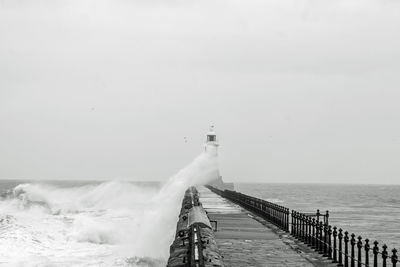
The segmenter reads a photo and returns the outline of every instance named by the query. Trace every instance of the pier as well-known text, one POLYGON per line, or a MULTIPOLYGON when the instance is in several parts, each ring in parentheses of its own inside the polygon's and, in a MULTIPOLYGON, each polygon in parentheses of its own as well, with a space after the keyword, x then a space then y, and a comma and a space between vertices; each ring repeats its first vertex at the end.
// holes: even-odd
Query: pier
MULTIPOLYGON (((318 254, 315 254, 311 249, 295 239, 288 232, 281 229, 274 224, 228 200, 213 192, 207 188, 203 187, 199 189, 200 201, 207 212, 210 219, 218 222, 218 228, 215 234, 217 244, 226 266, 328 266, 336 266, 330 262, 326 260, 318 254)), ((287 217, 279 216, 284 224, 287 217)))
MULTIPOLYGON (((377 240, 373 242, 329 224, 329 212, 322 213, 318 210, 314 213, 303 213, 260 199, 255 198, 232 190, 221 190, 211 186, 199 187, 196 191, 196 201, 201 209, 201 214, 207 214, 205 219, 200 216, 194 221, 198 224, 205 220, 209 232, 213 230, 213 234, 208 234, 208 241, 202 240, 203 248, 207 248, 208 244, 212 244, 211 254, 204 253, 204 265, 190 263, 180 260, 178 265, 168 265, 169 267, 178 266, 255 266, 283 266, 352 267, 370 266, 377 267, 398 266, 399 261, 396 249, 389 250, 384 243, 381 247, 377 240)), ((180 258, 190 258, 190 252, 184 252, 180 258)), ((184 209, 180 216, 184 218, 185 214, 191 213, 184 209)), ((182 225, 181 218, 177 226, 182 225)), ((188 244, 188 248, 194 246, 188 244)), ((176 234, 179 236, 179 229, 176 234)))
POLYGON ((305 258, 310 261, 315 266, 340 266, 350 267, 372 266, 376 267, 397 266, 399 262, 396 248, 389 250, 386 244, 381 245, 376 241, 372 242, 368 239, 349 232, 335 226, 329 225, 329 212, 322 213, 318 210, 314 213, 307 213, 295 211, 279 205, 230 190, 222 190, 209 186, 209 190, 225 199, 237 204, 246 209, 256 216, 265 220, 267 228, 273 225, 282 231, 290 235, 292 240, 296 239, 299 246, 294 249, 308 256, 305 258), (312 253, 306 248, 311 248, 312 253))

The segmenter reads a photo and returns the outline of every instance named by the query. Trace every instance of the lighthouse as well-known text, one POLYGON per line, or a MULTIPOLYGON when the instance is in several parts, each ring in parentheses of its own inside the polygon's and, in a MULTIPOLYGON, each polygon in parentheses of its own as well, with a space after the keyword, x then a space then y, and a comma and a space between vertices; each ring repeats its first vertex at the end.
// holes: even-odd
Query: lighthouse
MULTIPOLYGON (((211 126, 210 129, 207 134, 205 148, 205 152, 212 155, 217 156, 218 154, 217 152, 219 144, 217 138, 215 131, 214 126, 211 126)), ((234 187, 233 183, 225 183, 222 179, 222 175, 221 177, 218 169, 214 180, 209 183, 209 185, 213 186, 220 189, 221 190, 228 189, 230 190, 234 190, 234 187)))
POLYGON ((212 154, 217 155, 217 149, 219 145, 217 139, 216 134, 214 128, 214 126, 211 126, 209 132, 208 130, 207 137, 205 147, 205 151, 212 154))

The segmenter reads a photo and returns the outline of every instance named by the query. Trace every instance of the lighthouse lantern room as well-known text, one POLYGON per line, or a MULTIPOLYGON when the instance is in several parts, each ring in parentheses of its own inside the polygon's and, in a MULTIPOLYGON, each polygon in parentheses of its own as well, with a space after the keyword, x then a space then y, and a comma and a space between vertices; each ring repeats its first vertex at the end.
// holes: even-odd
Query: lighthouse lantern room
POLYGON ((214 128, 214 126, 211 126, 209 131, 207 134, 207 138, 205 148, 205 150, 209 152, 213 151, 213 153, 217 153, 217 148, 219 144, 218 143, 216 135, 214 128))
POLYGON ((209 132, 207 134, 207 144, 218 146, 216 135, 214 128, 214 126, 211 126, 209 132))

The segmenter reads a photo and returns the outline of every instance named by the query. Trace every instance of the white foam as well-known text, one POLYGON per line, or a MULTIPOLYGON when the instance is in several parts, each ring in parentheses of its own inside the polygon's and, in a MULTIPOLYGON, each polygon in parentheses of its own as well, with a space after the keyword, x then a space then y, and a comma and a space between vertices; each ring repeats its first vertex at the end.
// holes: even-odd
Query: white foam
POLYGON ((97 185, 88 185, 70 188, 65 188, 44 184, 21 184, 16 187, 11 198, 0 201, 0 265, 5 266, 164 266, 174 234, 184 191, 190 186, 206 183, 215 177, 218 171, 216 153, 207 152, 200 155, 191 163, 166 182, 161 189, 145 187, 125 182, 115 181, 107 182, 97 185))

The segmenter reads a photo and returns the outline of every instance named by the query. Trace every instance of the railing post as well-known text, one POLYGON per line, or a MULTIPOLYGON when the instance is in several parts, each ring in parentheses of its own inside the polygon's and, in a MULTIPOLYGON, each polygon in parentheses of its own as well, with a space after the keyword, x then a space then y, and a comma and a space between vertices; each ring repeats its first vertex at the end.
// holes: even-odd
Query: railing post
POLYGON ((391 261, 392 259, 392 266, 395 267, 396 267, 398 260, 397 251, 398 250, 394 249, 392 251, 391 261))
POLYGON ((335 225, 333 228, 333 258, 332 262, 335 263, 337 263, 337 233, 338 235, 337 231, 337 227, 335 225))
POLYGON ((292 232, 294 237, 296 237, 296 226, 297 228, 296 223, 297 225, 296 216, 297 212, 293 210, 292 211, 292 229, 293 227, 292 232))
POLYGON ((312 248, 316 248, 316 239, 315 235, 316 225, 315 218, 312 218, 312 248))
POLYGON ((281 215, 282 215, 281 213, 280 206, 275 207, 277 208, 277 223, 279 228, 281 228, 281 215))
POLYGON ((327 209, 325 216, 325 223, 328 224, 329 224, 329 212, 327 209))
POLYGON ((332 228, 329 224, 328 229, 328 259, 332 259, 332 228))
POLYGON ((320 223, 320 238, 319 236, 320 242, 320 246, 319 244, 320 250, 320 254, 324 254, 324 251, 325 245, 323 237, 324 239, 324 225, 322 221, 320 223))
POLYGON ((379 245, 378 241, 374 241, 373 253, 374 255, 374 265, 372 266, 377 267, 378 267, 378 256, 379 250, 378 243, 379 245))
POLYGON ((303 213, 300 214, 301 226, 301 231, 300 240, 304 242, 305 238, 305 218, 303 213))
POLYGON ((356 242, 355 239, 355 235, 353 232, 351 235, 351 242, 350 240, 351 248, 351 267, 355 267, 355 246, 356 242))
POLYGON ((303 222, 302 218, 303 214, 302 213, 298 213, 298 239, 301 240, 302 240, 303 234, 303 222))
POLYGON ((286 208, 282 206, 281 207, 281 212, 282 216, 281 214, 282 222, 282 229, 286 231, 287 230, 286 223, 286 208))
POLYGON ((324 225, 321 220, 321 222, 319 222, 319 235, 318 239, 319 243, 318 248, 319 246, 319 254, 323 254, 324 252, 324 240, 322 239, 323 237, 324 229, 324 225))
POLYGON ((277 226, 279 227, 280 223, 280 216, 279 207, 276 203, 275 205, 275 221, 277 226))
POLYGON ((349 238, 347 230, 344 234, 344 238, 345 250, 344 255, 345 253, 344 262, 344 266, 347 267, 348 267, 348 258, 349 260, 348 248, 349 238))
POLYGON ((272 203, 271 205, 273 206, 271 206, 272 212, 272 220, 275 225, 276 225, 276 213, 275 204, 272 203))
POLYGON ((305 242, 306 240, 306 229, 307 227, 306 222, 306 218, 305 214, 302 214, 302 241, 305 242))
POLYGON ((364 247, 365 253, 365 265, 368 267, 369 267, 369 249, 370 251, 369 239, 365 239, 365 243, 364 247))
POLYGON ((323 255, 324 257, 328 257, 328 226, 325 222, 324 227, 324 246, 323 255))
POLYGON ((296 223, 297 221, 296 225, 297 227, 296 226, 297 230, 296 228, 297 238, 300 239, 301 237, 301 222, 300 218, 301 214, 298 212, 296 212, 296 219, 297 217, 296 223))
POLYGON ((313 225, 312 218, 308 216, 308 224, 309 226, 308 235, 309 233, 308 238, 308 243, 311 248, 313 245, 313 225))
POLYGON ((320 243, 319 246, 320 251, 318 252, 321 254, 323 254, 325 245, 324 244, 323 238, 324 226, 322 220, 320 223, 320 231, 319 235, 320 234, 319 239, 320 243))
POLYGON ((294 222, 295 229, 294 229, 296 239, 298 236, 298 212, 296 211, 294 211, 294 215, 295 223, 294 222))
POLYGON ((316 230, 315 245, 315 249, 318 253, 319 251, 319 245, 320 241, 319 238, 320 232, 319 234, 320 230, 320 225, 319 221, 316 221, 316 230))
POLYGON ((283 226, 283 215, 281 206, 278 206, 278 214, 279 222, 279 226, 282 230, 283 226))
POLYGON ((304 240, 303 240, 306 245, 308 242, 308 227, 309 229, 308 225, 309 227, 308 222, 308 216, 307 216, 303 214, 304 218, 303 216, 304 224, 304 240))
POLYGON ((273 223, 273 213, 272 204, 270 203, 268 203, 268 215, 269 221, 273 223))
POLYGON ((291 228, 291 232, 292 236, 295 236, 295 232, 294 228, 295 230, 294 224, 295 226, 294 215, 295 211, 293 210, 292 209, 291 216, 291 221, 292 223, 291 228))
POLYGON ((265 208, 264 206, 265 212, 265 216, 269 222, 270 218, 269 213, 270 213, 269 204, 268 202, 265 202, 265 208))
POLYGON ((290 224, 289 222, 290 218, 289 220, 290 212, 289 208, 286 208, 286 227, 287 225, 286 229, 288 233, 290 230, 289 226, 290 224))
POLYGON ((320 239, 320 230, 321 232, 320 225, 320 211, 321 210, 317 209, 316 216, 316 251, 320 252, 319 251, 320 243, 319 237, 320 239))
POLYGON ((357 245, 358 251, 357 256, 358 254, 358 262, 357 266, 360 267, 362 267, 362 246, 363 248, 362 241, 362 237, 360 236, 359 235, 357 245))
POLYGON ((275 210, 276 224, 279 228, 280 224, 280 216, 279 205, 275 204, 275 208, 274 206, 275 210))
POLYGON ((338 259, 338 266, 341 267, 343 266, 343 256, 342 243, 343 235, 343 231, 340 227, 338 237, 339 246, 338 255, 339 253, 338 257, 339 261, 338 259))
POLYGON ((385 243, 382 247, 383 251, 382 249, 382 267, 386 267, 387 265, 387 258, 388 256, 387 247, 385 243))
POLYGON ((260 203, 260 213, 263 215, 261 216, 265 218, 265 204, 263 200, 261 200, 260 203))
POLYGON ((287 231, 287 227, 286 222, 287 221, 286 214, 286 208, 284 207, 282 207, 283 219, 283 228, 286 232, 287 231))

